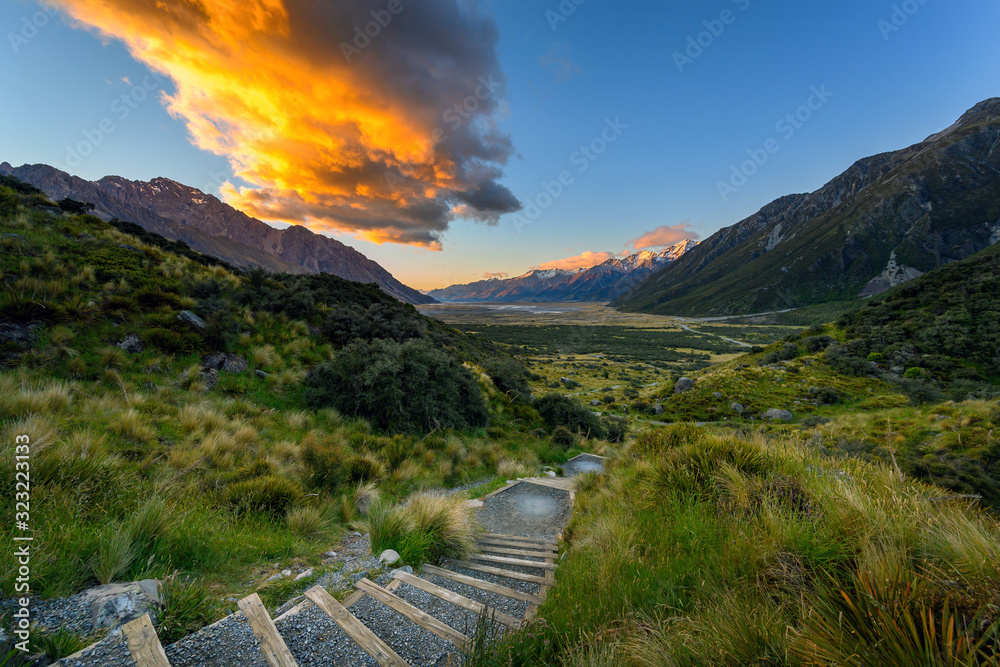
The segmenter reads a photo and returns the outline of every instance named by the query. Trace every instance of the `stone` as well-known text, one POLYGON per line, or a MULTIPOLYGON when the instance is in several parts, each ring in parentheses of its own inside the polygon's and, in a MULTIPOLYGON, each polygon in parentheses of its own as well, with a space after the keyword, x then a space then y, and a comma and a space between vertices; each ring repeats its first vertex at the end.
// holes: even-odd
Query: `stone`
POLYGON ((590 402, 591 407, 592 406, 599 406, 603 403, 599 400, 595 399, 590 402))
POLYGON ((211 369, 233 373, 243 373, 249 366, 248 362, 240 356, 233 354, 219 353, 215 353, 204 356, 202 360, 202 368, 206 371, 211 369))
POLYGON ((723 394, 720 392, 714 392, 713 395, 713 397, 717 399, 721 399, 723 398, 723 394))
POLYGON ((206 327, 206 323, 199 316, 188 310, 183 310, 178 315, 178 319, 187 324, 196 331, 200 333, 205 331, 206 327))
POLYGON ((159 582, 155 580, 144 580, 130 583, 109 584, 92 588, 84 592, 85 599, 90 603, 92 628, 95 632, 102 629, 112 630, 147 613, 155 621, 160 601, 159 582))
POLYGON ((731 409, 739 414, 741 414, 745 411, 745 407, 741 404, 737 402, 733 402, 730 407, 731 409))
POLYGON ((128 334, 122 341, 117 344, 118 347, 127 352, 133 354, 137 354, 143 352, 143 346, 138 336, 134 334, 128 334))
POLYGON ((674 391, 676 394, 680 394, 685 393, 691 390, 695 384, 695 380, 685 377, 681 377, 675 385, 674 391))
POLYGON ((394 574, 400 572, 412 575, 414 572, 412 567, 407 565, 401 568, 396 569, 392 570, 390 574, 394 574))
POLYGON ((794 420, 794 416, 792 412, 786 410, 776 409, 769 409, 762 415, 762 419, 769 421, 777 421, 790 422, 794 420))
POLYGON ((359 538, 363 536, 362 535, 361 533, 357 531, 353 531, 350 535, 351 537, 355 537, 359 538))
POLYGON ((336 551, 327 551, 329 552, 325 552, 324 556, 330 559, 338 557, 336 556, 338 555, 336 551))
POLYGON ((288 577, 292 575, 292 571, 289 569, 283 569, 281 573, 283 577, 288 577))
POLYGON ((281 573, 276 573, 270 577, 265 580, 265 584, 273 581, 279 580, 283 578, 281 573))
POLYGON ((267 378, 270 374, 262 370, 258 369, 255 370, 255 375, 263 379, 267 378))
POLYGON ((299 581, 308 577, 313 576, 314 572, 312 568, 309 568, 300 573, 295 577, 293 581, 299 581))
POLYGON ((656 415, 660 415, 664 414, 664 408, 658 403, 653 406, 653 413, 656 415))
POLYGON ((553 471, 549 470, 551 471, 547 471, 544 473, 546 477, 548 477, 552 478, 557 477, 557 473, 553 471))
POLYGON ((127 244, 121 244, 117 247, 140 255, 145 255, 142 251, 135 247, 127 244))
POLYGON ((380 554, 379 559, 381 562, 387 565, 391 565, 399 561, 400 555, 395 550, 391 549, 386 549, 380 554))
POLYGON ((226 602, 233 603, 237 603, 238 599, 234 596, 230 596, 225 599, 226 602))
POLYGON ((205 384, 206 390, 212 390, 218 382, 219 378, 218 370, 213 369, 201 372, 201 381, 205 384))

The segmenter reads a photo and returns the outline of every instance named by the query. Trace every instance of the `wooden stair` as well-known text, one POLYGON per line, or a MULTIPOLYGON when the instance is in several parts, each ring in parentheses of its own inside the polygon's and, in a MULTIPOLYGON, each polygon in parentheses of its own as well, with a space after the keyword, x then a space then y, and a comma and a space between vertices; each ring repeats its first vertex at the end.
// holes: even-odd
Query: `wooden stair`
MULTIPOLYGON (((485 534, 479 542, 481 553, 472 554, 469 561, 444 559, 441 566, 427 564, 422 567, 424 578, 398 570, 393 573, 393 580, 383 587, 364 577, 355 584, 356 590, 341 603, 319 585, 305 591, 306 600, 272 620, 256 592, 238 602, 240 612, 260 643, 260 651, 270 667, 297 667, 296 661, 275 624, 313 604, 321 610, 355 643, 383 667, 408 667, 408 663, 387 643, 350 611, 351 607, 367 596, 420 627, 449 642, 460 650, 471 646, 470 638, 396 594, 402 586, 407 586, 481 617, 485 616, 509 629, 517 629, 533 618, 554 582, 555 561, 558 545, 555 541, 509 535, 485 534), (522 620, 431 581, 435 576, 444 584, 450 582, 529 604, 522 620), (538 585, 537 593, 530 593, 455 571, 456 568, 538 585), (533 575, 471 561, 481 561, 540 570, 541 574, 533 575)), ((129 651, 138 667, 171 667, 150 620, 147 615, 125 625, 123 629, 129 651)), ((476 592, 466 589, 470 596, 476 592)))

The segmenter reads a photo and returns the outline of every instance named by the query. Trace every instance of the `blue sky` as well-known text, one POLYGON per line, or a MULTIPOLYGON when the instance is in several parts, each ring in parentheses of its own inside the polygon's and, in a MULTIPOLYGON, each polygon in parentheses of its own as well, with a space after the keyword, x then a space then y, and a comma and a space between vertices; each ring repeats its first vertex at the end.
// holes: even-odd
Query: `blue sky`
MULTIPOLYGON (((383 265, 405 283, 424 289, 480 279, 486 272, 515 275, 547 262, 590 252, 623 252, 629 241, 661 226, 687 225, 702 238, 741 219, 782 194, 814 190, 861 157, 910 145, 949 125, 974 103, 1000 94, 1000 4, 992 0, 816 3, 725 0, 702 2, 508 0, 484 4, 481 11, 495 19, 499 32, 498 59, 508 81, 500 118, 515 150, 500 181, 525 205, 534 200, 565 171, 573 179, 529 225, 523 213, 503 215, 495 227, 465 219, 453 222, 442 237, 443 251, 390 243, 379 245, 342 233, 335 236, 383 265), (752 155, 768 157, 742 185, 721 196, 719 184, 752 155), (586 157, 579 150, 600 138, 610 119, 619 129, 600 155, 586 157), (798 111, 805 120, 778 126, 781 119, 798 111)), ((50 15, 33 2, 7 1, 1 6, 0 83, 0 161, 67 165, 67 147, 100 135, 99 145, 71 171, 91 180, 112 173, 139 180, 165 176, 212 192, 233 174, 227 159, 193 147, 183 120, 170 116, 155 93, 174 90, 170 79, 153 80, 122 44, 50 15), (114 130, 100 132, 102 119, 111 119, 114 130), (152 94, 141 99, 144 79, 152 94)))

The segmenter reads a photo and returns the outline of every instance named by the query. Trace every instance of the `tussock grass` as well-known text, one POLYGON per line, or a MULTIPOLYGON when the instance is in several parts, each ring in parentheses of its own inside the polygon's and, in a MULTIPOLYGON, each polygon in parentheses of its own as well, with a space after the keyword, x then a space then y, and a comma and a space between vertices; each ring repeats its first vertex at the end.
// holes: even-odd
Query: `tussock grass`
POLYGON ((110 427, 113 432, 126 439, 142 442, 147 442, 156 438, 156 431, 150 424, 148 418, 134 410, 130 409, 120 413, 111 423, 110 427))
POLYGON ((130 529, 118 527, 110 527, 99 537, 97 551, 93 558, 91 565, 91 572, 100 584, 108 584, 120 579, 130 570, 140 551, 130 529))
POLYGON ((448 496, 420 493, 410 497, 403 505, 392 507, 382 502, 373 503, 366 524, 371 535, 373 553, 377 554, 386 549, 394 549, 400 554, 402 563, 417 566, 425 562, 436 562, 443 557, 464 559, 474 550, 479 529, 462 496, 448 496))
POLYGON ((325 517, 320 509, 313 507, 300 507, 289 510, 286 516, 286 524, 291 531, 305 538, 314 540, 322 538, 326 533, 327 529, 325 517))

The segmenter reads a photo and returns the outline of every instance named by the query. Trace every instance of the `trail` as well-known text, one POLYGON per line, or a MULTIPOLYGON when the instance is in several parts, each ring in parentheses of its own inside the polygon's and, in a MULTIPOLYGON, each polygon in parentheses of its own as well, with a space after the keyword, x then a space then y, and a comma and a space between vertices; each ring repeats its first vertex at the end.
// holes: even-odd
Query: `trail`
MULTIPOLYGON (((679 322, 676 325, 688 332, 704 335, 714 336, 737 345, 748 348, 752 348, 752 345, 716 334, 707 333, 695 331, 686 325, 679 322)), ((781 312, 787 312, 786 310, 781 312)))

